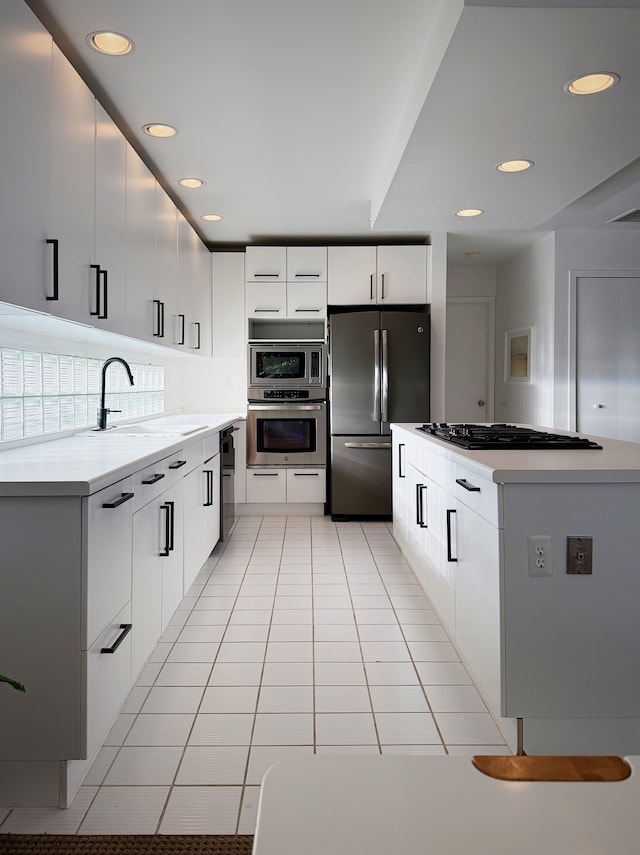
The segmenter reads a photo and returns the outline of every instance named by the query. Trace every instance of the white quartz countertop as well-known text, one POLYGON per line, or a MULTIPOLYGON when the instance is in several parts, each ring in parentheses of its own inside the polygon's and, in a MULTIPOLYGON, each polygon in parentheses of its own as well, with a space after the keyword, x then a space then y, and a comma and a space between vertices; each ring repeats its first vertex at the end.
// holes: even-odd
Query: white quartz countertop
POLYGON ((488 777, 474 767, 470 757, 328 755, 293 758, 278 762, 267 771, 261 789, 253 855, 379 855, 421 853, 428 855, 543 855, 586 855, 635 855, 639 849, 640 757, 626 758, 633 771, 627 780, 614 782, 507 782, 488 777))
POLYGON ((64 438, 22 446, 0 451, 0 496, 83 496, 91 494, 199 439, 216 432, 245 417, 244 412, 210 412, 168 415, 144 420, 144 424, 152 424, 156 430, 162 430, 162 425, 185 425, 199 428, 185 435, 171 435, 163 433, 156 435, 126 435, 133 425, 120 425, 112 430, 101 432, 86 429, 64 438))
POLYGON ((457 460, 477 470, 496 483, 629 483, 640 482, 640 443, 623 441, 541 426, 529 425, 518 425, 552 433, 586 436, 601 445, 602 449, 485 450, 477 451, 465 450, 417 430, 421 423, 392 424, 392 431, 402 431, 424 442, 433 444, 443 456, 457 460))

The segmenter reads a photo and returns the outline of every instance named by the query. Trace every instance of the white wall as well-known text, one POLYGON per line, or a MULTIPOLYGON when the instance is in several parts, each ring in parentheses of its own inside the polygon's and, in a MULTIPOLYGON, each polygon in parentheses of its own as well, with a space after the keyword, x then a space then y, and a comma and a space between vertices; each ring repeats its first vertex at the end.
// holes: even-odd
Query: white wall
POLYGON ((555 235, 549 234, 497 269, 496 283, 496 327, 495 420, 535 424, 550 427, 554 426, 554 315, 555 293, 555 235), (504 378, 505 333, 509 330, 533 327, 532 381, 528 384, 506 384, 504 378))
POLYGON ((492 266, 479 266, 471 266, 449 267, 447 275, 447 298, 472 297, 495 297, 496 291, 496 269, 492 266))

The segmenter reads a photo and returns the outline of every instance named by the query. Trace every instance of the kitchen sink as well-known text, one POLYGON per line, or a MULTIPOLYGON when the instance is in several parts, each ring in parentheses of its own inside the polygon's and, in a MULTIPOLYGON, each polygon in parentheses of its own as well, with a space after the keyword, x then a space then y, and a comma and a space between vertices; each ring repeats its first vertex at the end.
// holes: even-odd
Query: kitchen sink
POLYGON ((144 423, 116 426, 103 430, 96 429, 82 432, 75 436, 92 437, 167 437, 171 438, 185 436, 203 429, 207 425, 161 424, 150 422, 144 423))

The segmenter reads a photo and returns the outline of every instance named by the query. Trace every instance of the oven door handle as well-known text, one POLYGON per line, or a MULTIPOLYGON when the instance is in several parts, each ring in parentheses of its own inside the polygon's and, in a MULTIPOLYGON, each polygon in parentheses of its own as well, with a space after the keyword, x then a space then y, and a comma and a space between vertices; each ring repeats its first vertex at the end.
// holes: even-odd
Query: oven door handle
POLYGON ((392 448, 392 443, 388 442, 345 442, 344 445, 345 448, 362 449, 388 449, 392 448))
POLYGON ((315 411, 322 410, 325 405, 323 404, 299 404, 291 402, 291 403, 279 405, 263 404, 248 404, 248 411, 281 411, 285 410, 304 411, 315 411))

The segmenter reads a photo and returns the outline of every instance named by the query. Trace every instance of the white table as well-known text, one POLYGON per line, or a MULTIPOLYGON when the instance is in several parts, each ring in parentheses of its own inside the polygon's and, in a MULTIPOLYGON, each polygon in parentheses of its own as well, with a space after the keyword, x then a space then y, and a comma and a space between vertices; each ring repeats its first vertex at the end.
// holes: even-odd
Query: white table
POLYGON ((640 757, 626 758, 632 768, 632 777, 620 782, 504 782, 488 777, 474 768, 470 757, 320 755, 282 760, 269 769, 262 782, 253 855, 413 855, 585 855, 637 855, 640 849, 640 757))

